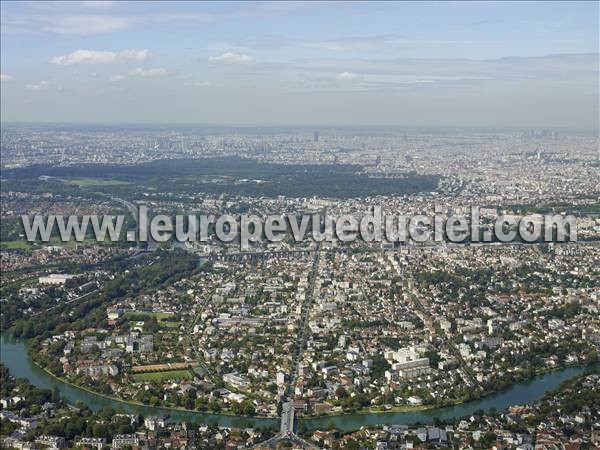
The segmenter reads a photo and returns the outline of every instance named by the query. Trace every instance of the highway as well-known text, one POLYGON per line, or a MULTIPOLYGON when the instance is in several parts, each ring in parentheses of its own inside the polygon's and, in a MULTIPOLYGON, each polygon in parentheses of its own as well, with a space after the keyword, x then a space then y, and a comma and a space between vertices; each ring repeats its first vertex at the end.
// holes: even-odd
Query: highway
MULTIPOLYGON (((137 227, 139 233, 139 212, 136 206, 131 202, 127 200, 117 197, 111 197, 111 200, 121 204, 126 207, 133 217, 136 222, 137 227)), ((152 238, 150 233, 148 233, 147 248, 148 251, 153 251, 157 249, 157 244, 152 238)), ((136 237, 139 238, 139 236, 136 237)))
MULTIPOLYGON (((96 192, 96 194, 108 197, 113 201, 119 203, 127 208, 136 222, 137 228, 139 228, 139 212, 135 204, 127 200, 101 192, 96 192)), ((147 251, 153 251, 157 249, 157 243, 154 241, 149 233, 147 244, 147 251)), ((44 176, 48 179, 53 179, 73 187, 73 183, 68 180, 56 177, 50 176, 44 176)), ((136 238, 140 238, 137 235, 136 238)))

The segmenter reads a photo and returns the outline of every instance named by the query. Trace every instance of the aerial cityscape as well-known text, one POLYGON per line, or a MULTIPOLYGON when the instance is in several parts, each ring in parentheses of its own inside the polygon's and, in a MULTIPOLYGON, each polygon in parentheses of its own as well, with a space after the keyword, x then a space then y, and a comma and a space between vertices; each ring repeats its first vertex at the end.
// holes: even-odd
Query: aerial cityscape
POLYGON ((0 234, 0 449, 240 449, 249 448, 579 450, 600 448, 600 137, 599 2, 19 2, 2 0, 0 234))

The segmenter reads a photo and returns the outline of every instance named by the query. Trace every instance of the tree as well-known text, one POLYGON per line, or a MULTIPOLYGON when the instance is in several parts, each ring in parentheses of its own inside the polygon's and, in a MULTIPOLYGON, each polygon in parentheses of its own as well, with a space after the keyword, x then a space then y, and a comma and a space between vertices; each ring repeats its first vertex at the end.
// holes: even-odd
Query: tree
POLYGON ((335 395, 336 393, 336 396, 343 399, 344 398, 348 397, 348 393, 344 387, 343 386, 339 386, 336 390, 335 395))
POLYGON ((244 415, 253 416, 255 413, 256 412, 254 406, 251 401, 245 401, 243 407, 243 413, 244 415))
POLYGON ((60 396, 59 391, 57 386, 56 385, 52 387, 52 393, 51 398, 53 403, 56 403, 60 402, 60 396))

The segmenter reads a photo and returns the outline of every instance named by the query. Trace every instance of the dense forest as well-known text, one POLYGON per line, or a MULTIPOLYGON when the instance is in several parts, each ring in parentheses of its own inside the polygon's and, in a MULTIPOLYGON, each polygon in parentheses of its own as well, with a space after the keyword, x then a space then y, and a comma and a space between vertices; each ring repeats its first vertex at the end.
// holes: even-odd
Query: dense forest
POLYGON ((280 195, 295 197, 309 197, 314 196, 346 198, 382 195, 398 195, 437 190, 439 176, 408 173, 396 178, 377 178, 361 173, 362 167, 353 165, 294 164, 289 165, 266 163, 235 157, 221 157, 223 158, 159 160, 137 165, 82 165, 66 167, 34 166, 4 171, 8 190, 11 184, 20 185, 29 181, 35 183, 40 176, 49 176, 67 180, 74 179, 111 180, 112 183, 94 185, 94 190, 130 197, 155 189, 163 193, 166 185, 170 193, 200 193, 274 197, 280 195))

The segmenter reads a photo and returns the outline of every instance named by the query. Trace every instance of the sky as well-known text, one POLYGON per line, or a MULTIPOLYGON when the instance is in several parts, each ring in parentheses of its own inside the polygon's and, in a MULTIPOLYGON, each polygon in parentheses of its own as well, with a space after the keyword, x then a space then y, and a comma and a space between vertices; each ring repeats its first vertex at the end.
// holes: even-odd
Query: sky
POLYGON ((49 2, 1 1, 1 122, 92 123, 167 123, 245 125, 358 125, 449 126, 598 129, 599 109, 599 2, 315 2, 129 2, 89 1, 49 2))

